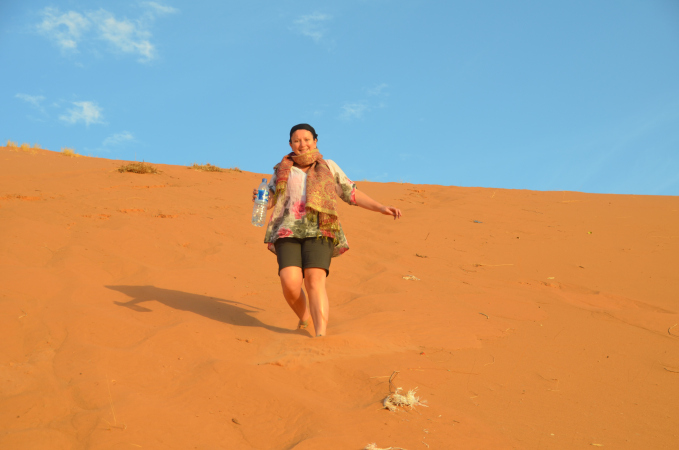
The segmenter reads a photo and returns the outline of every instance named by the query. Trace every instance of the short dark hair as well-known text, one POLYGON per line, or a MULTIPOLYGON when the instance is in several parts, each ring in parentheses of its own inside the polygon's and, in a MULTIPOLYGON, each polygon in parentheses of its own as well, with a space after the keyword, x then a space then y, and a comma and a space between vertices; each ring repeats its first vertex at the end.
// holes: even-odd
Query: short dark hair
POLYGON ((311 125, 304 123, 293 126, 290 131, 290 140, 291 142, 291 138, 295 131, 302 130, 306 130, 312 133, 314 139, 315 141, 318 137, 318 136, 315 130, 311 125))

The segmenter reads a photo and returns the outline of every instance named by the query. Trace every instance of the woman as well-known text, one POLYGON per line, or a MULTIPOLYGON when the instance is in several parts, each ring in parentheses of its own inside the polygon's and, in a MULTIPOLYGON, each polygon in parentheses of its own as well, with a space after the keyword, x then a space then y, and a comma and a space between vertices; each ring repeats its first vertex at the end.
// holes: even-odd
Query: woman
MULTIPOLYGON (((274 173, 269 183, 270 197, 268 208, 274 208, 266 230, 265 241, 270 251, 276 254, 279 266, 279 275, 284 297, 299 319, 298 329, 304 329, 312 319, 317 337, 325 335, 328 320, 329 306, 324 279, 329 275, 330 258, 341 255, 349 248, 337 215, 336 202, 338 195, 344 202, 398 218, 402 215, 398 208, 382 205, 357 189, 355 185, 332 160, 324 160, 317 147, 317 135, 313 127, 307 124, 299 124, 291 128, 289 144, 292 152, 286 155, 274 168, 274 173), (303 282, 308 296, 308 307, 307 297, 302 289, 303 282)), ((253 192, 253 202, 256 195, 256 188, 253 192)))

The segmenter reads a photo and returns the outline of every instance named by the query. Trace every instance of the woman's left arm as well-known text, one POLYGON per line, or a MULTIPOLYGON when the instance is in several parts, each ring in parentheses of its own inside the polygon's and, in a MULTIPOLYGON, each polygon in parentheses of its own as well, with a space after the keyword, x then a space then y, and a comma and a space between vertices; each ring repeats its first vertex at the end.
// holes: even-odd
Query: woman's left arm
POLYGON ((356 188, 355 193, 355 200, 357 205, 365 209, 372 211, 379 212, 385 215, 389 215, 394 217, 394 219, 400 218, 402 215, 401 210, 397 208, 392 206, 385 206, 378 202, 374 200, 366 194, 356 188))

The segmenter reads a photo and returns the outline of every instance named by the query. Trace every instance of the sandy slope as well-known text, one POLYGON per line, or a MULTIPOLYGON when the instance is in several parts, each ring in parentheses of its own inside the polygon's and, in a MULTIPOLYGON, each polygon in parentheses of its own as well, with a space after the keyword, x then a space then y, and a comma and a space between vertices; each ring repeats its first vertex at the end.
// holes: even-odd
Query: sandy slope
POLYGON ((331 318, 326 339, 311 339, 308 331, 295 331, 296 319, 280 295, 275 260, 262 244, 263 230, 250 226, 251 191, 262 175, 236 172, 206 173, 160 164, 160 175, 121 174, 115 170, 124 162, 93 158, 69 158, 48 150, 31 154, 0 147, 0 449, 360 449, 370 442, 409 449, 493 448, 562 449, 589 448, 677 448, 679 414, 679 198, 526 191, 365 182, 358 187, 380 201, 400 206, 405 217, 400 221, 341 204, 341 216, 352 250, 333 261, 329 283, 331 318), (395 370, 394 387, 415 388, 429 406, 395 413, 380 408, 395 370), (402 279, 412 274, 421 281, 402 279))

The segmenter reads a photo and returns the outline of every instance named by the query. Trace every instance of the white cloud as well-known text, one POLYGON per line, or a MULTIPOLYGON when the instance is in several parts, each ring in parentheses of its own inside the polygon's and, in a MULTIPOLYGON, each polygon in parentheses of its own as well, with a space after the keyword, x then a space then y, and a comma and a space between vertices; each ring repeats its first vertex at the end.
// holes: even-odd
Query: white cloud
POLYGON ((38 32, 56 41, 57 45, 64 50, 69 50, 76 51, 78 42, 81 38, 82 34, 90 28, 90 24, 89 20, 78 12, 72 11, 62 14, 57 8, 51 7, 47 7, 42 11, 43 21, 37 27, 38 32))
POLYGON ((42 112, 44 112, 44 108, 42 105, 42 101, 44 101, 46 97, 39 95, 35 96, 21 93, 16 93, 15 97, 25 101, 33 106, 42 112))
POLYGON ((159 15, 169 14, 173 14, 179 12, 179 10, 173 7, 163 5, 152 1, 147 2, 142 2, 141 5, 147 7, 153 12, 159 15))
POLYGON ((67 114, 62 114, 58 118, 70 124, 74 124, 82 121, 88 126, 91 124, 104 123, 103 120, 102 110, 95 102, 85 101, 80 102, 71 102, 75 107, 67 110, 67 114))
POLYGON ((124 53, 140 54, 142 61, 148 61, 154 57, 155 47, 150 42, 151 33, 138 23, 134 23, 126 19, 121 20, 117 20, 111 12, 101 9, 99 11, 89 14, 98 28, 100 38, 110 43, 118 50, 124 53))
POLYGON ((156 55, 155 45, 151 42, 152 36, 150 28, 157 16, 178 13, 178 9, 152 1, 141 3, 148 11, 137 20, 117 19, 114 14, 104 9, 92 12, 80 13, 72 10, 62 14, 58 8, 47 7, 42 11, 43 21, 37 25, 38 32, 54 42, 64 50, 77 51, 79 45, 85 42, 90 44, 97 39, 109 43, 115 51, 139 56, 140 62, 146 62, 153 59, 156 55))
POLYGON ((378 96, 384 93, 382 92, 389 86, 385 83, 381 83, 381 84, 375 86, 375 87, 368 89, 367 90, 368 95, 373 96, 378 96))
POLYGON ((326 31, 325 27, 323 26, 324 22, 331 19, 331 16, 317 12, 311 14, 302 16, 293 22, 295 26, 291 28, 291 29, 300 33, 305 36, 312 38, 315 42, 319 42, 323 37, 326 31))
POLYGON ((342 112, 341 117, 345 119, 361 118, 365 112, 369 111, 370 107, 366 103, 362 102, 357 102, 353 103, 345 103, 342 107, 342 112))
POLYGON ((129 131, 124 131, 119 133, 114 134, 106 138, 103 142, 103 146, 113 146, 121 144, 130 141, 134 141, 134 137, 129 131))
POLYGON ((341 110, 340 117, 345 120, 362 118, 364 114, 375 109, 386 108, 386 104, 382 99, 389 96, 389 94, 385 92, 388 87, 387 83, 380 83, 371 88, 364 89, 364 90, 370 98, 352 102, 346 102, 342 105, 341 110))

